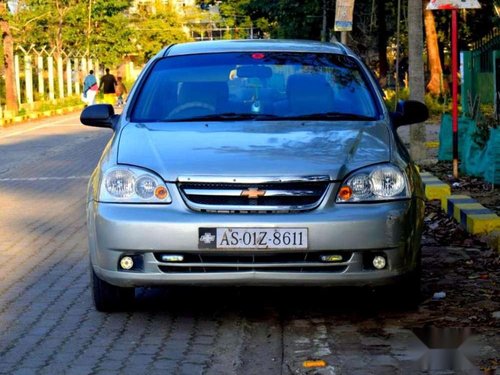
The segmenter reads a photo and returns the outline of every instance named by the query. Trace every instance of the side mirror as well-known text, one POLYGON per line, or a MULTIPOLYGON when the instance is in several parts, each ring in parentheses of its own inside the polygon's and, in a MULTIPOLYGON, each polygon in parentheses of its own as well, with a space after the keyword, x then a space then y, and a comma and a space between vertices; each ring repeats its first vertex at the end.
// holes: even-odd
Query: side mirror
POLYGON ((80 118, 81 123, 85 125, 90 126, 106 128, 114 128, 115 123, 118 116, 115 115, 113 106, 109 104, 96 104, 86 107, 82 112, 80 118))
POLYGON ((406 101, 399 101, 397 105, 396 112, 393 112, 390 114, 394 127, 399 127, 399 126, 423 122, 429 118, 429 112, 427 106, 419 101, 408 100, 406 101))

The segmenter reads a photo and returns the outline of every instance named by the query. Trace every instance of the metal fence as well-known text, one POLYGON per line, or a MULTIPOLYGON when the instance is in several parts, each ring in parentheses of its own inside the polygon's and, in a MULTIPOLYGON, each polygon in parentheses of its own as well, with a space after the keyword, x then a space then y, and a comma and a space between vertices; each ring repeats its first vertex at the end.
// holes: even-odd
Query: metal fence
POLYGON ((38 49, 31 47, 27 49, 21 46, 17 46, 15 51, 14 60, 14 72, 18 103, 21 104, 25 103, 30 104, 42 100, 53 100, 68 97, 76 94, 80 94, 83 80, 91 69, 98 72, 99 66, 98 60, 77 51, 64 51, 56 57, 55 50, 46 48, 38 49))
POLYGON ((497 55, 500 54, 500 29, 494 29, 484 37, 472 44, 471 49, 462 53, 462 90, 461 88, 463 110, 465 114, 469 114, 471 103, 495 104, 497 95, 496 83, 497 55))

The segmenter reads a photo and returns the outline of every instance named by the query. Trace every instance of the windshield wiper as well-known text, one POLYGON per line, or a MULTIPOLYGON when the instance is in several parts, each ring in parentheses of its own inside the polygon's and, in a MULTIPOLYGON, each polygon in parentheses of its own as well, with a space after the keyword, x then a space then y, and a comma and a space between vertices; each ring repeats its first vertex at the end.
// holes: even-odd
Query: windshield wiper
POLYGON ((226 113, 210 114, 176 119, 174 118, 165 120, 171 122, 209 121, 227 121, 229 120, 233 121, 256 120, 335 120, 340 121, 344 120, 365 121, 372 121, 376 119, 375 117, 350 113, 332 112, 317 113, 283 116, 279 116, 271 114, 245 113, 228 112, 226 113))
POLYGON ((183 122, 190 121, 222 121, 231 120, 235 121, 252 120, 260 120, 275 119, 279 117, 271 114, 247 113, 243 113, 227 112, 228 113, 208 114, 209 115, 192 116, 187 118, 173 119, 168 119, 167 121, 183 122))
POLYGON ((292 120, 339 120, 339 121, 343 120, 366 121, 372 121, 377 119, 373 116, 369 116, 363 115, 350 113, 334 112, 323 112, 321 113, 317 113, 294 115, 279 118, 281 119, 292 120))

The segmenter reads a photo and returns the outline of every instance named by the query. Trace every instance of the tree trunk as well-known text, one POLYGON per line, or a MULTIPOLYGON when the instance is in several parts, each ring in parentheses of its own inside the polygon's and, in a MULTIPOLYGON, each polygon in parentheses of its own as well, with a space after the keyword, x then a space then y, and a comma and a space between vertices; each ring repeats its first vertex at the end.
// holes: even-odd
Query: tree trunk
MULTIPOLYGON (((423 52, 423 20, 422 1, 408 1, 408 20, 409 66, 409 79, 410 99, 424 102, 425 91, 424 74, 424 67, 422 58, 423 52)), ((422 123, 411 126, 410 131, 410 154, 415 161, 424 160, 426 157, 425 138, 426 139, 425 125, 422 123)))
POLYGON ((377 1, 377 8, 378 30, 378 40, 377 47, 378 45, 379 63, 379 70, 380 78, 384 78, 387 77, 388 68, 387 53, 387 42, 388 38, 387 34, 386 13, 385 0, 377 1))
POLYGON ((12 35, 10 29, 8 18, 8 11, 6 2, 0 2, 0 29, 2 37, 2 44, 4 61, 2 62, 5 75, 6 103, 6 109, 13 112, 18 112, 18 105, 16 88, 14 76, 14 48, 12 35))
MULTIPOLYGON (((447 89, 446 82, 443 82, 442 77, 443 72, 439 52, 438 40, 434 16, 433 12, 429 10, 425 10, 424 13, 425 28, 427 51, 430 74, 430 79, 427 85, 427 91, 436 96, 443 92, 443 89, 447 89)), ((424 7, 430 2, 425 0, 424 7)))

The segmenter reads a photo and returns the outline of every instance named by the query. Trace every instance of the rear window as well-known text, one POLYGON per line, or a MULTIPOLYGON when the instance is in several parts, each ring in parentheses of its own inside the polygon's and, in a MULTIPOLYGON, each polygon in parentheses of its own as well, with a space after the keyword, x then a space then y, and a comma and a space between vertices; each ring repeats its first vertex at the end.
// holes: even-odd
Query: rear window
POLYGON ((243 52, 166 57, 157 61, 141 86, 133 106, 130 119, 135 122, 193 121, 200 118, 215 118, 219 115, 235 118, 239 115, 254 116, 255 119, 274 119, 336 113, 371 118, 379 117, 379 113, 372 86, 356 61, 348 56, 331 54, 301 53, 277 53, 243 52))

